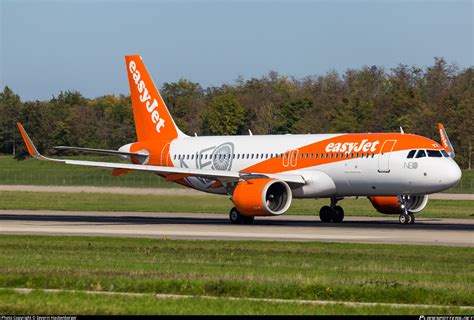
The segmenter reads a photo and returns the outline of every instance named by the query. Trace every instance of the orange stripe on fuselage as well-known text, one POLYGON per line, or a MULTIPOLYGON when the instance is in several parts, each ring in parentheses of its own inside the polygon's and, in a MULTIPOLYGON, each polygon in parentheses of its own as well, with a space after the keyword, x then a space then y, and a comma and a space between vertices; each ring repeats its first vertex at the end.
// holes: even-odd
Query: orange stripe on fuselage
POLYGON ((390 133, 367 133, 365 134, 345 134, 317 142, 298 148, 287 150, 284 154, 285 159, 280 157, 267 159, 240 171, 245 172, 276 173, 310 167, 352 159, 356 156, 361 157, 361 154, 379 154, 384 142, 388 140, 397 140, 392 152, 413 149, 441 149, 440 145, 434 141, 425 137, 410 134, 390 133), (311 155, 317 153, 317 158, 306 158, 306 154, 311 155), (350 157, 345 157, 346 152, 350 157), (299 158, 302 153, 304 158, 299 158))

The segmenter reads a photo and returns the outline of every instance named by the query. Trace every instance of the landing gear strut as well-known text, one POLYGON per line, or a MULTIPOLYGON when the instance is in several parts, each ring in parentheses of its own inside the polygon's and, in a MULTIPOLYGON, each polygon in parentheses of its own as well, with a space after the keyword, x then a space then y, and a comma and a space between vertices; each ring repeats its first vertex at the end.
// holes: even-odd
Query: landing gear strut
POLYGON ((403 212, 399 217, 399 222, 402 224, 414 224, 415 222, 415 215, 409 212, 407 208, 407 201, 409 200, 409 196, 401 196, 400 199, 401 207, 403 211, 403 212))
POLYGON ((340 223, 343 221, 344 217, 344 211, 342 207, 336 205, 337 201, 341 200, 342 199, 335 198, 331 198, 331 206, 325 206, 321 207, 320 212, 320 218, 321 222, 329 222, 340 223))
POLYGON ((242 215, 234 206, 230 211, 229 215, 230 221, 233 224, 244 224, 246 225, 253 224, 254 220, 254 216, 248 216, 242 215))

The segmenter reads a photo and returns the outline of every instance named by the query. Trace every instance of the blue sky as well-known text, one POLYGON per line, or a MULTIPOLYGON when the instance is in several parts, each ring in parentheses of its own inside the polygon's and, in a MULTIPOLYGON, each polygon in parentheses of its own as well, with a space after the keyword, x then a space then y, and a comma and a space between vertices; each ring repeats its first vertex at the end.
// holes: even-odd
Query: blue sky
POLYGON ((388 69, 400 63, 424 67, 432 64, 434 56, 441 56, 461 67, 473 66, 473 1, 340 1, 142 1, 44 1, 0 0, 1 8, 0 82, 2 87, 8 85, 25 100, 46 100, 63 90, 76 90, 91 98, 106 94, 129 93, 124 64, 124 54, 141 54, 157 85, 186 78, 206 86, 233 83, 240 75, 245 78, 258 77, 274 70, 282 74, 299 77, 325 73, 332 69, 341 72, 348 68, 358 68, 364 65, 379 65, 388 69))

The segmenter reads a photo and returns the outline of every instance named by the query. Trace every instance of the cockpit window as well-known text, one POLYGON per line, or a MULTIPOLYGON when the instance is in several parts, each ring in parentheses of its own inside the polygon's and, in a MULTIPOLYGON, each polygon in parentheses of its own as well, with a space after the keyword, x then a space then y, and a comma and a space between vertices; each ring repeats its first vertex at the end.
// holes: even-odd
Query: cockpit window
POLYGON ((416 153, 416 158, 419 158, 426 157, 426 153, 425 150, 418 150, 417 155, 416 153))
POLYGON ((427 150, 428 157, 442 157, 442 154, 437 150, 427 150))
POLYGON ((411 159, 412 158, 413 158, 416 152, 416 150, 412 150, 408 153, 407 158, 411 159))
POLYGON ((450 157, 448 153, 447 154, 446 150, 442 149, 443 150, 440 150, 444 157, 450 157))

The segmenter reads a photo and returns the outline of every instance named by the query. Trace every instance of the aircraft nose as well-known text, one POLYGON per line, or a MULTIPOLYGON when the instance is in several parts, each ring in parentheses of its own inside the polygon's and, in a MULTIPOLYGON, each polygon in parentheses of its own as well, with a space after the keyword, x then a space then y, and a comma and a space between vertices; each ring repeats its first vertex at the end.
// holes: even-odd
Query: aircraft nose
POLYGON ((444 174, 444 183, 448 188, 453 186, 455 185, 461 180, 462 172, 456 162, 452 161, 451 160, 448 166, 447 165, 444 174))

